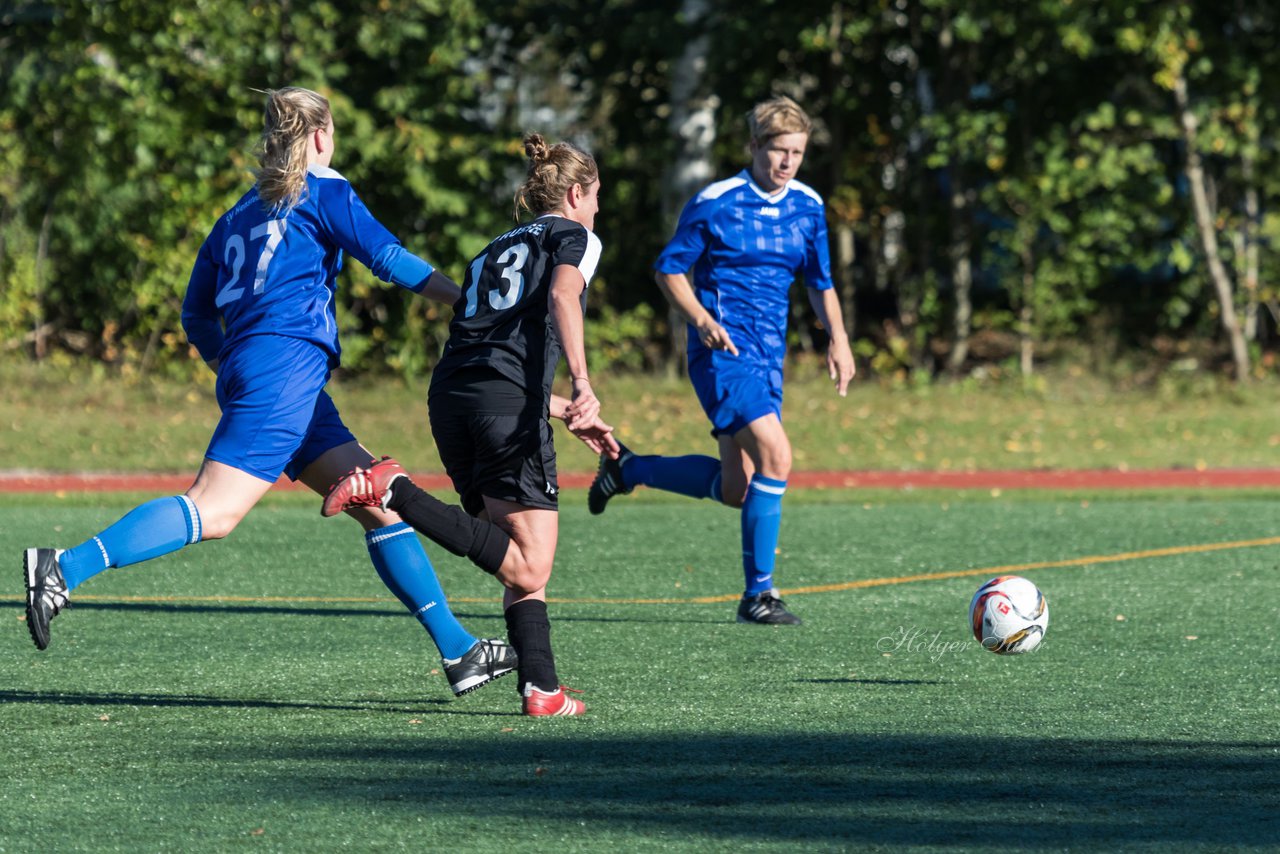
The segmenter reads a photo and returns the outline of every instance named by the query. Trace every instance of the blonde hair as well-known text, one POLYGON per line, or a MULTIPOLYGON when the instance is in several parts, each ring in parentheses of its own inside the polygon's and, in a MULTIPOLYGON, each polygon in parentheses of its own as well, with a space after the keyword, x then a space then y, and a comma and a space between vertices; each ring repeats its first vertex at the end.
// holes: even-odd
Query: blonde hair
POLYGON ((539 133, 528 133, 523 140, 524 151, 529 161, 526 180, 514 195, 515 218, 519 221, 522 209, 536 215, 557 209, 573 184, 579 184, 586 188, 598 180, 599 174, 597 164, 591 155, 571 143, 562 142, 549 146, 539 133))
POLYGON ((313 132, 327 127, 331 117, 329 101, 314 91, 298 87, 286 87, 278 90, 268 90, 264 112, 264 123, 258 157, 261 167, 256 173, 259 197, 268 208, 289 211, 301 201, 306 187, 309 136, 313 132))
POLYGON ((809 117, 797 102, 786 96, 778 96, 757 104, 746 116, 752 140, 758 143, 764 143, 779 135, 794 133, 811 134, 812 123, 809 117))

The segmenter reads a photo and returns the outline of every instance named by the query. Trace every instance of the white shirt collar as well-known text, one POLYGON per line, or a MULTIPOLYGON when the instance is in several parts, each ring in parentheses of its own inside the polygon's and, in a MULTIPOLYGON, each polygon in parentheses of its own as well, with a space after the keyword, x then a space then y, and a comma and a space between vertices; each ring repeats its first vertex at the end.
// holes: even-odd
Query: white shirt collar
POLYGON ((772 204, 775 204, 781 201, 789 191, 789 187, 790 181, 783 185, 775 194, 771 195, 766 192, 756 183, 752 174, 750 168, 745 168, 740 175, 744 177, 750 187, 761 199, 772 204))

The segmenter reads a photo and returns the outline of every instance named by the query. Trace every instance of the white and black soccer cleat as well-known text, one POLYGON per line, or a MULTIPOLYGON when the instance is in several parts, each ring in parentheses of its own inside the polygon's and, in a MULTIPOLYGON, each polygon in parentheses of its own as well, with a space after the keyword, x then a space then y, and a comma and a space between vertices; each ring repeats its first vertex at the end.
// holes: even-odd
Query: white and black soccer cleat
POLYGON ((452 660, 442 659, 444 669, 455 697, 467 694, 516 669, 518 661, 515 649, 501 639, 479 639, 461 658, 452 660))
POLYGON ((24 551, 24 577, 27 595, 26 620, 30 634, 37 648, 44 651, 49 645, 49 626, 52 619, 69 604, 68 592, 58 560, 63 551, 50 548, 31 548, 24 551))
POLYGON ((591 514, 598 515, 603 513, 610 498, 616 495, 629 493, 633 490, 625 485, 622 474, 623 464, 635 454, 619 443, 620 453, 616 461, 605 454, 600 455, 597 474, 589 489, 588 498, 588 507, 591 514))
POLYGON ((799 625, 803 621, 788 610, 775 589, 769 589, 753 596, 744 596, 740 602, 737 613, 737 622, 778 625, 799 625))

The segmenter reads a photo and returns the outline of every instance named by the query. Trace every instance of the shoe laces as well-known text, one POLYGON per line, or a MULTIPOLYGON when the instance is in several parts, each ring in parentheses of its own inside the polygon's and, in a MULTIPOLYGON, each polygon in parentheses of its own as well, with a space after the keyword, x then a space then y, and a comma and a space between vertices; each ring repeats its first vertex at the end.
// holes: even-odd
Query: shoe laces
POLYGON ((491 669, 494 666, 499 663, 500 658, 498 654, 497 644, 489 639, 479 639, 477 643, 482 660, 485 665, 491 669))
POLYGON ((369 470, 364 468, 356 468, 346 477, 355 479, 350 497, 347 502, 347 506, 381 506, 381 500, 377 493, 373 479, 369 470))
POLYGON ((39 598, 51 611, 51 616, 56 615, 62 610, 70 606, 70 601, 65 586, 58 588, 54 588, 46 586, 40 591, 39 598))
POLYGON ((784 609, 782 600, 774 591, 765 591, 747 599, 747 609, 754 616, 771 614, 784 609))
POLYGON ((55 564, 46 572, 42 573, 38 581, 38 593, 40 598, 53 608, 55 614, 60 610, 69 605, 68 591, 65 580, 56 561, 57 557, 61 555, 62 551, 56 551, 55 556, 55 564))

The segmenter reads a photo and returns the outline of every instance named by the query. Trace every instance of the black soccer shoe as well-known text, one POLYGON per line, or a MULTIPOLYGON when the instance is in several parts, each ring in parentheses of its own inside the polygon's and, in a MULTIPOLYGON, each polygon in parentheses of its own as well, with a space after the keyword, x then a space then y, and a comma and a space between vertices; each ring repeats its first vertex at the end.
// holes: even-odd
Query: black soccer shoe
POLYGON ((776 590, 771 589, 752 596, 743 596, 737 612, 737 622, 777 625, 799 625, 803 621, 788 610, 776 590))
POLYGON ((588 498, 588 507, 591 514, 598 515, 603 513, 610 498, 620 494, 628 494, 633 490, 624 485, 622 474, 622 465, 635 454, 620 444, 620 454, 616 461, 603 452, 600 456, 597 474, 589 489, 588 498))
POLYGON ((518 660, 515 650, 502 639, 479 639, 460 659, 442 660, 445 672, 455 697, 467 694, 516 669, 518 660))
POLYGON ((24 551, 24 577, 27 595, 26 620, 30 634, 37 648, 44 651, 49 645, 49 624, 53 617, 69 604, 68 593, 58 561, 61 551, 49 548, 31 548, 24 551))

